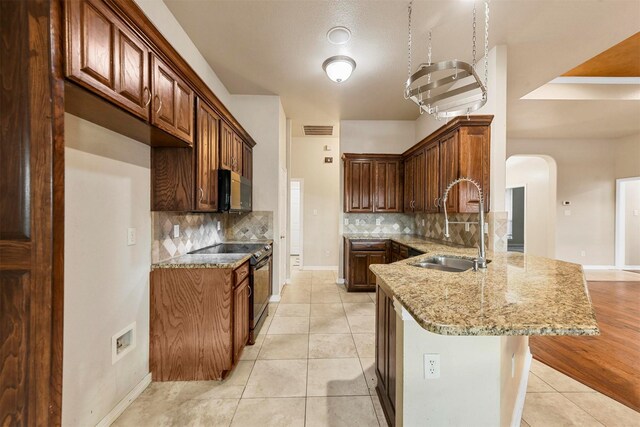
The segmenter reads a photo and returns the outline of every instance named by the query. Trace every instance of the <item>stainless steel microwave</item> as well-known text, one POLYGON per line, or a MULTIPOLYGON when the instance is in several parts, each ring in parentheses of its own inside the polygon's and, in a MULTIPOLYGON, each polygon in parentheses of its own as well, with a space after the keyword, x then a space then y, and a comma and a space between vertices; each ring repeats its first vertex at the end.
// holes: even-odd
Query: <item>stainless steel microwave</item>
POLYGON ((218 206, 220 211, 224 211, 247 212, 252 210, 252 190, 251 181, 237 173, 229 170, 221 170, 218 170, 218 206))

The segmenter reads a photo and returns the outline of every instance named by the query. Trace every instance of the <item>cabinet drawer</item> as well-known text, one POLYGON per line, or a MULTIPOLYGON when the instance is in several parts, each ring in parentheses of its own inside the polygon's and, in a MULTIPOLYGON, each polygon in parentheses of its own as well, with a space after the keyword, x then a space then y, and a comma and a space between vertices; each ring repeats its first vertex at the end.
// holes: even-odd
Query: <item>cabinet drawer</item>
POLYGON ((250 267, 248 262, 246 262, 246 263, 239 267, 234 271, 235 285, 236 286, 237 286, 242 283, 244 279, 248 277, 250 267))
POLYGON ((391 243, 391 249, 392 253, 397 254, 401 253, 400 252, 400 246, 398 243, 392 242, 391 243))
POLYGON ((351 241, 351 249, 355 251, 369 251, 374 250, 387 251, 387 241, 362 241, 358 240, 356 241, 351 241))

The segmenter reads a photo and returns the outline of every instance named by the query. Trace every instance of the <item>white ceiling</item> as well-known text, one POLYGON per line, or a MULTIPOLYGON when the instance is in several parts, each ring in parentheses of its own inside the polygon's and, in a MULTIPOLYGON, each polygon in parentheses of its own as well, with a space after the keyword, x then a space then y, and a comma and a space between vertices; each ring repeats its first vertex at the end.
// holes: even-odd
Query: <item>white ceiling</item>
MULTIPOLYGON (((337 1, 273 0, 164 0, 167 5, 222 81, 232 94, 275 94, 280 96, 287 116, 293 120, 294 134, 300 134, 302 125, 337 124, 339 120, 413 120, 419 115, 412 103, 403 99, 402 91, 407 75, 407 1, 391 0, 345 0, 337 1), (350 55, 358 64, 350 80, 340 85, 330 82, 320 66, 326 58, 338 54, 350 55), (345 46, 334 46, 326 40, 326 32, 335 25, 347 26, 352 32, 352 40, 345 46)), ((619 137, 640 131, 640 101, 542 100, 520 100, 526 95, 554 78, 640 30, 640 0, 492 0, 491 5, 490 28, 490 46, 505 43, 508 47, 508 133, 511 138, 596 138, 619 137)), ((448 59, 471 60, 471 22, 472 0, 417 0, 414 4, 414 64, 426 61, 426 33, 433 28, 433 61, 448 59)), ((483 18, 483 2, 477 1, 478 17, 483 18)), ((481 57, 481 30, 478 50, 481 57)))

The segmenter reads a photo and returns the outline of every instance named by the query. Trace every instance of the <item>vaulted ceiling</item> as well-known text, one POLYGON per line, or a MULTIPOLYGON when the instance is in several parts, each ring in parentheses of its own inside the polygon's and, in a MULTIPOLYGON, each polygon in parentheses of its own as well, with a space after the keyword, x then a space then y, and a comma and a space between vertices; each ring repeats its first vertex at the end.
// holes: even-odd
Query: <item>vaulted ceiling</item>
MULTIPOLYGON (((302 125, 329 125, 352 119, 385 120, 411 120, 419 116, 416 107, 402 96, 403 84, 407 77, 407 1, 387 0, 342 0, 338 1, 266 0, 221 1, 217 0, 163 0, 225 85, 232 94, 275 94, 280 96, 287 116, 293 120, 295 133, 301 133, 302 125), (357 63, 356 71, 348 81, 339 85, 332 82, 324 75, 321 65, 326 58, 338 54, 350 55, 357 63), (347 26, 352 32, 351 42, 343 46, 331 45, 326 38, 327 30, 337 25, 347 26)), ((640 131, 640 101, 561 100, 520 99, 532 91, 634 34, 640 29, 640 0, 493 0, 490 4, 490 47, 504 43, 508 48, 508 135, 513 138, 602 138, 623 136, 640 131)), ((471 60, 471 19, 473 2, 466 0, 416 0, 413 13, 414 65, 426 60, 426 34, 430 28, 433 32, 433 61, 452 59, 471 60)), ((479 52, 482 56, 483 3, 478 1, 479 52)))

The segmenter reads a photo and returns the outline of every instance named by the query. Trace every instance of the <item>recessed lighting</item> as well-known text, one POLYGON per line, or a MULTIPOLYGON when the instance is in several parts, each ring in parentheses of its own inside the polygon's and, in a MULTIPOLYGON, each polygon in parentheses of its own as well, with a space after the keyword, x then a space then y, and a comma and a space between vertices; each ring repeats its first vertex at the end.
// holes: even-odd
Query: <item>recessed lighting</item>
POLYGON ((327 34, 327 38, 329 42, 335 45, 341 45, 345 44, 349 41, 351 37, 351 33, 349 29, 343 26, 337 26, 330 29, 327 34))
POLYGON ((328 58, 322 65, 323 69, 331 80, 338 83, 344 82, 349 78, 356 66, 355 60, 347 56, 343 56, 339 55, 328 58))

